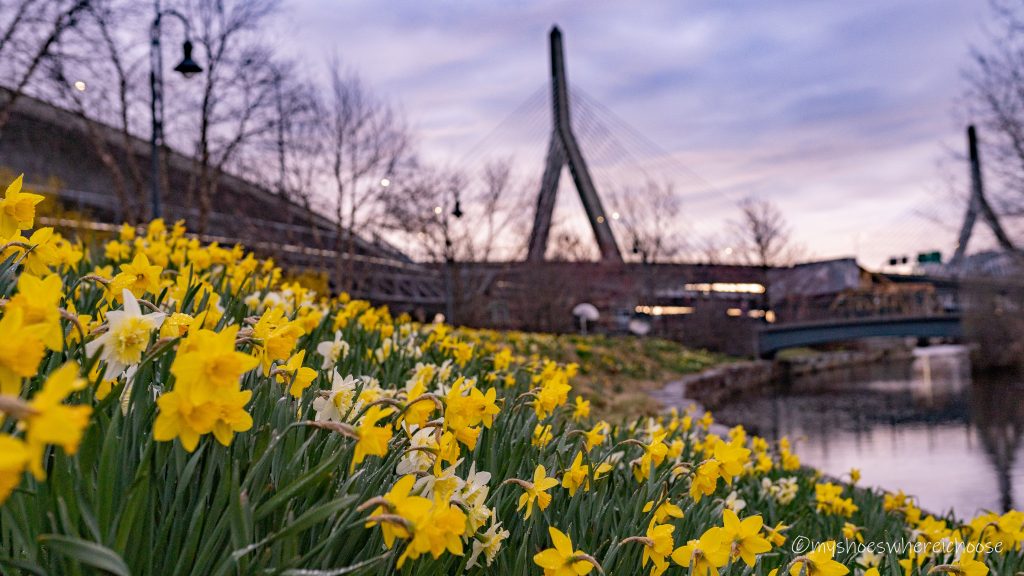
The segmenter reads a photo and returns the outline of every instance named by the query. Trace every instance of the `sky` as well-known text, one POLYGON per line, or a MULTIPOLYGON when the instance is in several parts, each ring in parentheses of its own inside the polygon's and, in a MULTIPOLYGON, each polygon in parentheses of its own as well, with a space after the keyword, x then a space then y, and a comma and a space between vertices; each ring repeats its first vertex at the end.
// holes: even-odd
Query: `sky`
MULTIPOLYGON (((809 256, 824 258, 855 255, 868 267, 877 267, 890 256, 933 249, 951 253, 961 207, 944 205, 945 220, 935 221, 936 206, 949 202, 940 165, 963 146, 964 115, 960 110, 970 46, 983 43, 987 4, 982 0, 777 0, 580 1, 576 2, 432 0, 284 0, 278 41, 287 52, 315 65, 335 54, 380 94, 405 111, 423 158, 459 168, 481 162, 481 149, 512 150, 524 170, 540 177, 548 120, 513 117, 495 132, 497 126, 548 82, 547 33, 554 23, 565 32, 569 85, 603 106, 653 145, 632 147, 635 165, 646 165, 660 177, 679 179, 682 229, 703 236, 724 230, 742 197, 755 196, 777 203, 809 256)), ((572 189, 562 185, 558 213, 580 222, 582 211, 572 189)), ((601 161, 593 159, 598 190, 602 191, 601 161)))

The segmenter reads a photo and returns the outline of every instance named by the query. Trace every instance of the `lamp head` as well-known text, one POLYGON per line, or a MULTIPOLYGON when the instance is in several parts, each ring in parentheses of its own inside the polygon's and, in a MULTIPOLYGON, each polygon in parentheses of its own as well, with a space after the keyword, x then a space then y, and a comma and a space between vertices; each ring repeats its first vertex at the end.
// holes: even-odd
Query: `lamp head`
POLYGON ((183 45, 183 60, 173 69, 185 77, 189 78, 203 71, 203 68, 193 60, 192 55, 193 46, 190 40, 186 40, 183 45))

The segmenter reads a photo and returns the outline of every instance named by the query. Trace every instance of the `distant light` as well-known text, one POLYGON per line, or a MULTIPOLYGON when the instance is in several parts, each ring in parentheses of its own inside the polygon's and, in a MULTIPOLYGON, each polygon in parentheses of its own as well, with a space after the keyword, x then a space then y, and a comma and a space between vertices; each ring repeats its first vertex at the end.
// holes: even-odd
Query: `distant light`
POLYGON ((386 178, 381 178, 380 183, 381 187, 388 187, 392 184, 391 183, 390 179, 386 178))
POLYGON ((612 219, 617 220, 621 219, 620 218, 620 214, 617 212, 613 212, 612 215, 612 219))
POLYGON ((726 310, 726 314, 731 317, 738 317, 742 315, 742 310, 738 308, 730 308, 726 310))
POLYGON ((686 291, 709 293, 707 292, 733 293, 763 294, 766 291, 764 285, 756 283, 723 283, 716 282, 712 283, 691 283, 683 285, 686 291))
POLYGON ((442 208, 439 206, 435 206, 433 210, 433 211, 436 215, 440 215, 442 212, 442 208))
POLYGON ((605 221, 605 220, 604 216, 598 216, 597 218, 597 222, 600 223, 604 223, 605 221))
POLYGON ((725 249, 724 248, 723 253, 725 255, 731 255, 733 252, 733 248, 729 247, 725 249))
POLYGON ((77 80, 79 81, 75 81, 73 85, 75 89, 79 91, 80 92, 85 92, 87 88, 87 84, 83 81, 81 80, 77 80))
POLYGON ((686 306, 657 306, 638 305, 633 309, 638 313, 656 316, 685 315, 694 313, 694 308, 686 306))

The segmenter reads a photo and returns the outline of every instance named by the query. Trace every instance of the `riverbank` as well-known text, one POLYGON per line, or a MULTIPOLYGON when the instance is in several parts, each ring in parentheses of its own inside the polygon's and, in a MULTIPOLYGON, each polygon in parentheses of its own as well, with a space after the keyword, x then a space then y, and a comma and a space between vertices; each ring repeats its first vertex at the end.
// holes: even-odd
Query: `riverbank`
POLYGON ((671 381, 661 388, 651 392, 652 398, 666 409, 675 408, 683 411, 694 404, 707 409, 714 409, 731 399, 766 389, 775 384, 801 377, 890 361, 910 361, 915 353, 912 348, 904 346, 890 346, 855 350, 829 351, 820 352, 808 350, 786 355, 774 360, 737 361, 718 365, 671 381))

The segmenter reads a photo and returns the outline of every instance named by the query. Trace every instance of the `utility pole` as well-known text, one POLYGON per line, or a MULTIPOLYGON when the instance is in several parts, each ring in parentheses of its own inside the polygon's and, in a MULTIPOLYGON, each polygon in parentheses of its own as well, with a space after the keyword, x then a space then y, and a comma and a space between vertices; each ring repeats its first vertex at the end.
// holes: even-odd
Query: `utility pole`
POLYGON ((561 31, 555 25, 549 35, 550 47, 552 86, 552 114, 553 124, 533 227, 529 241, 528 262, 544 261, 556 196, 562 168, 567 164, 594 233, 601 255, 602 263, 622 263, 623 259, 594 183, 571 126, 568 84, 566 75, 563 43, 561 31))

